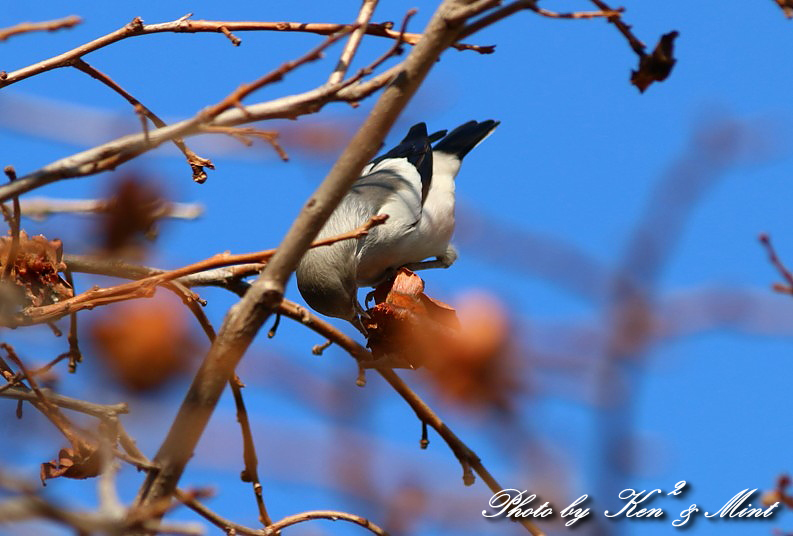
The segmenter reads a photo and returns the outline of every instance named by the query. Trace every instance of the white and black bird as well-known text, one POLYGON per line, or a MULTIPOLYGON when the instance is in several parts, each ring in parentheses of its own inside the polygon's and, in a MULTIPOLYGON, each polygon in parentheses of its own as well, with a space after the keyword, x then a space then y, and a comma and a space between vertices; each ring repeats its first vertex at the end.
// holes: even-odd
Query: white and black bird
POLYGON ((487 120, 482 122, 470 121, 447 133, 443 131, 428 135, 425 123, 414 125, 399 145, 369 163, 318 234, 319 239, 331 237, 356 229, 373 216, 383 214, 390 216, 385 223, 372 229, 367 236, 309 250, 302 259, 296 272, 299 291, 309 305, 322 314, 348 320, 365 333, 359 316, 365 311, 356 298, 358 287, 375 286, 395 274, 400 267, 433 258, 426 266, 449 267, 458 255, 450 243, 455 223, 455 179, 463 158, 499 125, 499 121, 487 120))

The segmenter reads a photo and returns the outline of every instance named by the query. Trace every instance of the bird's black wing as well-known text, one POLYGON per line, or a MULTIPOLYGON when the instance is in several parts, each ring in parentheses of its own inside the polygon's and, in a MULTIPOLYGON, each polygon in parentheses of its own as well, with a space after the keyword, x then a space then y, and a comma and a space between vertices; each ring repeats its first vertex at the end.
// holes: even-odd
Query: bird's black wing
POLYGON ((432 148, 430 144, 444 135, 445 131, 437 132, 428 137, 426 124, 422 122, 411 127, 404 139, 398 145, 382 155, 374 159, 366 169, 372 170, 379 164, 388 159, 405 159, 416 168, 421 179, 422 187, 422 207, 430 188, 432 177, 432 148))

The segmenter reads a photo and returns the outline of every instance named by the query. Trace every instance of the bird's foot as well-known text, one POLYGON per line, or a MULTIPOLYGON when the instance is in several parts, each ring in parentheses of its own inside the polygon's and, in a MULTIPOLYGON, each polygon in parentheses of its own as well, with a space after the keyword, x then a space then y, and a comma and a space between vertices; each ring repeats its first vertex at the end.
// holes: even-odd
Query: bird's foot
POLYGON ((356 299, 355 304, 356 314, 352 320, 350 320, 351 324, 359 330, 364 337, 368 338, 368 331, 365 326, 363 320, 369 320, 370 316, 364 308, 360 304, 356 299))
POLYGON ((456 250, 453 246, 449 245, 446 251, 443 255, 437 256, 435 260, 429 261, 424 261, 406 264, 404 267, 415 272, 415 271, 438 268, 448 268, 458 259, 458 254, 456 250))

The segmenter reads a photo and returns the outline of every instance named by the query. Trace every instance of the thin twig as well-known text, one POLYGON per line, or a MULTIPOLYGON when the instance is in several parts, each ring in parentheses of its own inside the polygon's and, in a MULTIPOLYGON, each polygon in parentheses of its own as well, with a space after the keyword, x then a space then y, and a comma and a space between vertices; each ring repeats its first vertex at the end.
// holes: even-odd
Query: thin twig
POLYGON ((253 127, 210 126, 202 126, 200 130, 205 133, 216 133, 225 134, 239 141, 249 147, 252 145, 251 137, 255 137, 263 140, 270 144, 282 161, 289 161, 289 156, 278 141, 278 132, 274 131, 260 129, 253 127))
MULTIPOLYGON (((67 417, 59 410, 57 405, 48 398, 43 390, 39 387, 34 375, 30 373, 21 359, 17 356, 15 351, 8 344, 0 343, 0 348, 5 349, 8 356, 18 367, 22 375, 28 382, 35 398, 29 401, 42 412, 73 446, 77 451, 85 452, 91 449, 84 439, 75 433, 75 427, 67 417)), ((1 396, 6 393, 0 393, 1 396)))
POLYGON ((785 280, 789 287, 793 288, 793 274, 784 264, 779 258, 768 234, 762 233, 759 237, 759 241, 765 248, 771 263, 785 280))
POLYGON ((305 64, 321 59, 325 50, 343 37, 352 30, 345 30, 336 34, 330 35, 325 41, 297 59, 286 62, 276 69, 268 73, 251 83, 240 86, 218 103, 203 110, 198 117, 199 122, 204 123, 208 122, 224 111, 234 106, 245 112, 242 101, 246 97, 265 86, 281 80, 285 74, 305 64))
MULTIPOLYGON (((464 482, 469 486, 472 482, 471 470, 475 471, 495 494, 505 488, 485 468, 480 459, 443 421, 392 369, 376 368, 378 372, 411 407, 420 421, 432 427, 447 444, 462 465, 464 482)), ((300 322, 342 348, 360 363, 372 362, 374 358, 368 350, 324 320, 312 314, 304 308, 287 300, 283 300, 279 307, 279 313, 300 322)), ((543 534, 541 530, 528 520, 520 519, 521 524, 532 534, 538 536, 543 534)))
POLYGON ((518 12, 524 10, 529 9, 530 4, 535 3, 530 0, 517 0, 509 4, 489 13, 478 19, 468 24, 460 33, 459 39, 462 39, 475 33, 493 24, 518 12))
MULTIPOLYGON (((79 399, 69 397, 55 393, 48 389, 44 388, 38 389, 43 393, 49 402, 59 407, 103 419, 116 417, 116 415, 130 413, 127 404, 123 403, 108 405, 104 405, 92 403, 79 399)), ((18 387, 11 387, 0 392, 0 397, 31 402, 39 400, 37 393, 18 387)))
MULTIPOLYGON (((114 81, 107 75, 96 69, 80 58, 71 61, 71 66, 99 81, 127 100, 140 115, 149 119, 159 128, 165 127, 166 123, 138 100, 114 81)), ((194 182, 202 183, 206 180, 207 176, 204 167, 214 169, 214 166, 210 160, 199 156, 187 146, 181 138, 176 137, 171 140, 184 155, 192 171, 194 182)), ((149 133, 144 120, 144 135, 149 133)))
POLYGON ((219 29, 231 42, 234 46, 238 46, 242 43, 241 39, 236 36, 225 26, 221 26, 219 29))
MULTIPOLYGON (((208 126, 235 126, 239 124, 263 119, 284 118, 294 119, 300 115, 317 112, 326 104, 333 101, 356 102, 382 88, 394 79, 398 71, 398 65, 363 83, 358 82, 392 56, 399 52, 408 20, 416 11, 411 9, 406 15, 394 46, 371 64, 359 70, 354 76, 337 84, 326 85, 300 95, 285 97, 271 101, 227 110, 216 117, 212 116, 229 97, 189 119, 143 134, 129 135, 57 161, 6 186, 0 186, 0 202, 52 182, 74 177, 90 175, 115 168, 121 164, 172 139, 199 133, 208 126)), ((285 74, 283 65, 255 82, 260 85, 265 81, 275 81, 285 74)), ((232 105, 238 104, 239 93, 248 93, 248 86, 240 86, 232 95, 238 94, 236 102, 225 102, 232 105)), ((290 65, 314 59, 316 49, 290 65)))
MULTIPOLYGON (((58 199, 38 197, 39 198, 27 198, 20 201, 21 215, 39 221, 56 214, 87 214, 102 213, 108 211, 108 205, 106 200, 94 199, 58 199)), ((199 203, 174 203, 165 203, 161 211, 158 210, 157 217, 174 219, 191 220, 201 217, 205 208, 199 203)))
POLYGON ((190 494, 178 488, 174 494, 176 499, 209 521, 209 522, 225 531, 228 534, 236 534, 250 536, 261 536, 261 529, 255 529, 241 525, 221 516, 210 509, 190 494))
MULTIPOLYGON (((63 258, 69 269, 75 272, 116 277, 127 279, 141 279, 152 275, 163 274, 166 270, 137 265, 101 256, 92 256, 65 254, 63 258)), ((243 294, 247 287, 241 288, 239 284, 242 278, 258 274, 263 267, 264 263, 248 263, 228 267, 216 268, 198 272, 178 278, 176 281, 188 287, 197 286, 213 286, 226 288, 239 295, 243 294)))
POLYGON ((173 139, 201 133, 206 126, 233 126, 263 119, 284 118, 293 119, 301 115, 318 112, 325 104, 334 101, 355 102, 386 86, 397 72, 391 69, 364 84, 358 83, 362 77, 368 74, 399 49, 401 41, 397 40, 395 46, 380 58, 348 79, 337 84, 325 85, 300 95, 285 97, 264 103, 241 107, 239 99, 249 94, 253 89, 278 80, 290 69, 319 58, 317 48, 299 59, 280 66, 252 84, 241 86, 220 102, 203 110, 192 118, 164 127, 134 135, 129 135, 57 161, 10 184, 0 187, 0 203, 8 199, 49 183, 69 178, 90 175, 113 169, 124 163, 173 139), (236 109, 227 109, 234 105, 236 109))
POLYGON ((268 527, 262 536, 271 536, 275 534, 280 530, 293 525, 311 520, 324 519, 334 521, 340 520, 356 524, 379 536, 387 536, 387 532, 367 519, 357 515, 339 511, 325 510, 318 510, 316 511, 310 511, 286 517, 268 527))
POLYGON ((259 520, 265 526, 271 525, 272 521, 267 511, 263 498, 262 487, 258 473, 258 460, 252 432, 248 415, 242 394, 242 390, 243 384, 236 375, 231 378, 229 382, 234 398, 238 423, 240 424, 243 441, 243 451, 244 469, 240 478, 245 482, 250 482, 252 486, 259 513, 259 520))
MULTIPOLYGON (((243 384, 236 374, 228 381, 233 394, 237 415, 237 419, 240 425, 243 441, 243 457, 244 469, 241 475, 242 481, 251 483, 253 489, 261 523, 266 526, 272 523, 266 508, 263 497, 262 487, 258 473, 258 460, 251 427, 242 392, 243 384)), ((182 289, 187 290, 182 283, 173 282, 171 290, 175 291, 182 299, 197 319, 211 343, 215 340, 216 332, 200 306, 193 300, 186 297, 182 289)))
POLYGON ((240 301, 230 309, 217 336, 186 395, 185 399, 155 459, 164 470, 149 476, 139 491, 138 504, 147 505, 168 497, 173 493, 199 439, 228 380, 232 375, 240 359, 263 324, 282 302, 286 281, 322 226, 367 162, 374 156, 385 136, 442 52, 457 40, 462 23, 449 23, 445 17, 461 4, 463 0, 445 0, 433 16, 422 38, 402 64, 399 83, 388 85, 361 128, 353 138, 316 192, 307 203, 262 273, 240 301))
MULTIPOLYGON (((3 270, 0 276, 0 282, 9 278, 16 263, 20 240, 20 202, 18 196, 14 196, 12 201, 13 205, 13 210, 11 218, 11 235, 12 239, 3 270)), ((8 166, 3 170, 12 184, 17 177, 13 166, 8 166)))
MULTIPOLYGON (((276 22, 242 21, 219 21, 179 19, 169 22, 147 25, 137 16, 129 23, 117 30, 56 56, 6 74, 5 78, 0 81, 0 88, 50 70, 67 66, 72 61, 114 43, 132 37, 157 33, 199 33, 203 32, 222 33, 240 31, 262 31, 307 32, 326 36, 351 30, 353 25, 328 23, 276 22)), ((399 34, 392 30, 390 23, 368 24, 366 31, 367 35, 396 39, 399 34)), ((471 50, 483 53, 492 53, 492 47, 466 44, 454 44, 460 50, 471 50)), ((419 40, 422 34, 408 34, 404 36, 406 44, 415 45, 419 40)))
MULTIPOLYGON (((470 482, 470 470, 475 471, 494 493, 503 489, 482 464, 478 456, 448 428, 439 416, 408 386, 392 371, 385 369, 377 370, 412 408, 424 427, 428 424, 440 435, 463 465, 466 476, 470 482)), ((350 354, 356 360, 363 363, 375 361, 370 352, 356 341, 327 322, 296 303, 283 299, 278 308, 278 313, 297 321, 336 344, 350 354)), ((130 278, 138 278, 163 272, 159 269, 130 265, 119 266, 116 262, 99 259, 93 259, 88 262, 78 256, 66 256, 67 263, 77 272, 81 262, 90 267, 89 273, 130 278)), ((190 276, 180 280, 185 284, 222 286, 243 296, 249 285, 245 284, 240 288, 235 285, 227 286, 226 276, 219 269, 193 275, 202 276, 194 279, 190 276), (215 279, 206 277, 211 274, 215 279)), ((534 534, 541 534, 532 524, 530 530, 534 534)))
POLYGON ((0 203, 13 197, 53 182, 71 178, 91 175, 116 168, 120 165, 175 138, 198 134, 208 126, 233 126, 254 121, 273 119, 293 119, 299 116, 318 112, 327 104, 334 101, 356 102, 374 93, 391 82, 397 72, 397 68, 392 68, 364 83, 359 83, 360 76, 369 70, 365 69, 350 79, 335 85, 327 85, 302 93, 247 106, 243 109, 229 109, 213 119, 210 125, 204 124, 202 114, 146 133, 128 135, 56 161, 5 186, 0 186, 0 203))
MULTIPOLYGON (((363 0, 362 5, 355 23, 355 29, 350 36, 344 48, 337 64, 336 68, 331 74, 328 80, 328 84, 335 84, 341 82, 347 71, 366 31, 379 0, 363 0)), ((398 39, 404 39, 404 35, 398 39)))
MULTIPOLYGON (((67 338, 69 349, 65 355, 68 356, 68 369, 70 373, 76 372, 77 363, 82 362, 82 354, 79 347, 78 330, 78 322, 76 313, 70 313, 70 326, 67 338)), ((64 272, 65 278, 73 292, 75 288, 72 273, 68 268, 64 272)))
POLYGON ((581 11, 562 13, 551 11, 540 7, 535 3, 529 3, 527 7, 530 10, 545 17, 557 19, 586 20, 596 18, 600 18, 619 17, 624 12, 624 8, 619 8, 612 10, 588 11, 581 11))
POLYGON ((72 15, 60 19, 38 22, 24 22, 8 28, 0 29, 0 42, 4 41, 13 36, 38 31, 47 31, 51 32, 56 30, 70 28, 80 24, 83 20, 78 16, 72 15))
POLYGON ((386 532, 381 528, 367 519, 357 515, 344 512, 325 510, 311 511, 286 517, 274 523, 263 529, 256 529, 242 525, 221 516, 210 509, 189 494, 181 490, 176 490, 175 495, 178 500, 216 526, 229 533, 248 536, 275 536, 280 530, 299 523, 312 520, 323 519, 334 521, 340 520, 350 522, 359 525, 377 535, 386 536, 386 532))
MULTIPOLYGON (((181 277, 213 268, 238 264, 267 261, 275 254, 277 250, 266 250, 258 252, 234 255, 225 253, 180 268, 149 276, 134 282, 121 284, 111 287, 90 289, 71 298, 52 304, 36 307, 29 307, 13 318, 1 320, 6 325, 21 326, 49 322, 68 314, 78 311, 127 300, 152 296, 157 286, 166 284, 181 277)), ((372 228, 385 222, 387 216, 379 215, 371 218, 360 227, 352 231, 313 243, 311 247, 319 247, 345 240, 356 239, 366 235, 372 228)))
MULTIPOLYGON (((619 13, 616 13, 606 19, 611 23, 614 24, 627 40, 629 44, 636 54, 642 59, 646 54, 646 45, 633 34, 630 26, 623 21, 619 13)), ((591 0, 601 11, 615 11, 602 0, 591 0)))

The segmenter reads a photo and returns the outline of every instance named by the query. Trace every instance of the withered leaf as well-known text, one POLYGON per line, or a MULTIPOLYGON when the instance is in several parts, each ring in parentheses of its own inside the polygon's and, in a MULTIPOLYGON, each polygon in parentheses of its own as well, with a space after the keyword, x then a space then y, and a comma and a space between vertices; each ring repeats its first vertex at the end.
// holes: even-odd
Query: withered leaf
POLYGON ((372 351, 375 358, 380 359, 387 358, 391 367, 413 368, 427 364, 437 348, 457 337, 459 322, 453 308, 424 294, 424 283, 421 278, 409 270, 401 268, 393 281, 384 283, 377 288, 374 293, 376 306, 368 311, 370 318, 364 323, 369 333, 367 345, 372 351))
POLYGON ((775 0, 780 7, 787 18, 793 18, 793 0, 775 0))
POLYGON ((642 56, 640 60, 638 70, 632 72, 631 79, 631 83, 637 87, 642 94, 653 82, 659 82, 665 80, 669 75, 676 62, 674 55, 674 42, 680 33, 676 31, 672 31, 661 36, 660 40, 651 54, 642 56))
POLYGON ((101 458, 98 449, 93 448, 84 452, 78 452, 71 448, 63 448, 59 450, 58 459, 47 462, 41 464, 40 472, 41 484, 46 486, 46 480, 61 477, 76 479, 84 479, 94 477, 99 475, 101 471, 101 458))
MULTIPOLYGON (((58 273, 67 268, 62 261, 63 250, 61 240, 47 240, 44 236, 38 235, 30 238, 23 230, 19 232, 19 244, 10 279, 10 289, 17 294, 16 305, 21 308, 48 305, 73 296, 73 292, 70 286, 58 273)), ((12 236, 0 237, 0 271, 4 270, 12 245, 12 236)))
POLYGON ((433 385, 442 396, 453 402, 495 410, 504 413, 511 411, 513 397, 522 390, 520 366, 510 351, 510 330, 506 310, 492 299, 481 297, 464 301, 459 311, 461 318, 469 320, 461 324, 457 310, 424 294, 424 283, 419 276, 403 268, 392 282, 384 283, 375 290, 376 306, 368 310, 370 318, 365 323, 368 333, 368 346, 376 359, 392 367, 412 368, 425 367, 433 385))

